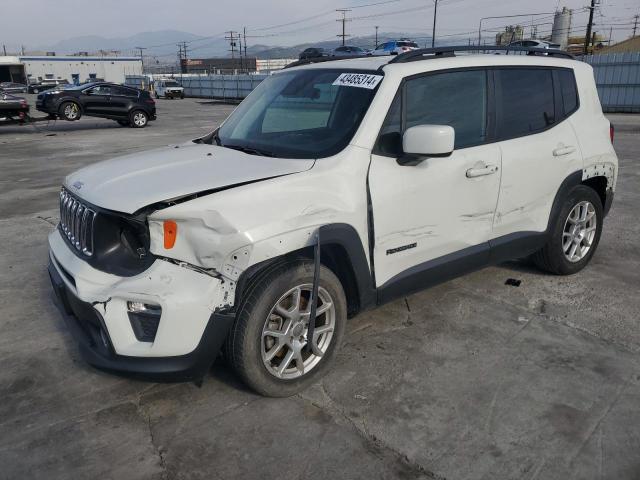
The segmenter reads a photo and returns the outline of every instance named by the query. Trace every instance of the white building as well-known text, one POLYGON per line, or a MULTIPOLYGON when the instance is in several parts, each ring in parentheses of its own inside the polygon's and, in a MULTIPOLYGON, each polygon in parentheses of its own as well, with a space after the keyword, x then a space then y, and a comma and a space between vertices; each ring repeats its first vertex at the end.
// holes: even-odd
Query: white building
MULTIPOLYGON (((44 79, 65 79, 71 83, 82 83, 92 79, 102 79, 109 82, 118 83, 124 83, 126 75, 142 75, 142 63, 139 57, 91 56, 31 56, 27 55, 16 57, 24 67, 26 76, 31 84, 44 79)), ((0 57, 1 66, 3 57, 0 57)))

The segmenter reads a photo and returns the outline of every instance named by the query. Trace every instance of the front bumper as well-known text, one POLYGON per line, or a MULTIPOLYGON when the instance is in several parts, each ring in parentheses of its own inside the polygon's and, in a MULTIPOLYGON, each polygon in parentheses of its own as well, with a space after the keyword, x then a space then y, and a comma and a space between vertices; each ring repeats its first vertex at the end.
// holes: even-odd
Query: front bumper
POLYGON ((215 359, 234 320, 233 316, 221 313, 215 303, 221 301, 221 280, 158 259, 147 271, 137 276, 124 278, 98 271, 72 253, 56 229, 49 237, 50 250, 49 275, 67 324, 79 344, 82 356, 90 364, 100 369, 136 375, 155 380, 188 380, 202 378, 215 359), (153 303, 162 307, 162 316, 153 342, 138 341, 127 314, 127 301, 153 303))

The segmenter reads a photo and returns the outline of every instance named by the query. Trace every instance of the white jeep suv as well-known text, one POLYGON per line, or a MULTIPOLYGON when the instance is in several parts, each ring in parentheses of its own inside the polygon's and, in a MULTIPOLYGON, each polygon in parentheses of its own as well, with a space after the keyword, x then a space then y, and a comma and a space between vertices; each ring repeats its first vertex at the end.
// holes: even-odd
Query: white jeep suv
POLYGON ((264 80, 215 132, 197 140, 88 166, 66 177, 60 195, 60 225, 49 235, 51 279, 85 359, 98 368, 153 377, 201 380, 221 350, 248 386, 265 395, 286 396, 303 389, 326 372, 340 347, 348 317, 393 299, 494 263, 530 255, 543 270, 563 276, 581 271, 594 255, 614 193, 618 168, 608 120, 603 116, 590 65, 546 49, 546 55, 455 55, 452 48, 415 51, 393 57, 302 61, 264 80))

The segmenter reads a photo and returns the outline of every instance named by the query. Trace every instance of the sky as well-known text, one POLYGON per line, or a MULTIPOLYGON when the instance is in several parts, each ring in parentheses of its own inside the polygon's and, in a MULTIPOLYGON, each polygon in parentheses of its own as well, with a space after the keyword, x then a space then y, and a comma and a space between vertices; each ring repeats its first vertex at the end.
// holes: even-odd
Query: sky
MULTIPOLYGON (((165 30, 179 30, 210 37, 223 36, 225 31, 246 28, 249 42, 271 45, 294 45, 300 43, 335 39, 340 28, 338 8, 352 8, 346 15, 352 19, 346 25, 347 33, 355 36, 373 34, 376 24, 381 32, 406 32, 409 37, 431 32, 434 0, 159 0, 137 1, 133 0, 0 0, 0 43, 13 50, 24 44, 27 49, 54 44, 58 41, 77 36, 96 35, 109 38, 130 36, 142 32, 165 30)), ((483 22, 486 38, 493 38, 493 29, 501 29, 508 23, 537 24, 539 34, 550 33, 552 18, 548 13, 564 6, 575 10, 572 24, 575 34, 584 34, 587 17, 585 7, 587 0, 438 0, 437 37, 460 40, 464 44, 471 38, 477 38, 478 23, 481 17, 537 13, 548 14, 509 19, 491 19, 483 22)), ((601 0, 595 14, 596 30, 608 37, 611 28, 613 40, 622 40, 631 35, 633 16, 640 13, 640 2, 636 0, 601 0)))

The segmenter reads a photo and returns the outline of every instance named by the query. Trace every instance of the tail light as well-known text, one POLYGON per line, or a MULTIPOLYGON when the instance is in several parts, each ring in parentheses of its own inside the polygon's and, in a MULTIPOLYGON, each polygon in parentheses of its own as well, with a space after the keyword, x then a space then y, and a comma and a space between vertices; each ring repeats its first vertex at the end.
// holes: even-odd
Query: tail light
POLYGON ((610 123, 609 133, 611 142, 613 145, 615 133, 615 129, 613 125, 611 124, 610 123))
POLYGON ((145 102, 150 104, 154 104, 156 103, 154 99, 153 98, 149 98, 145 100, 145 102))

